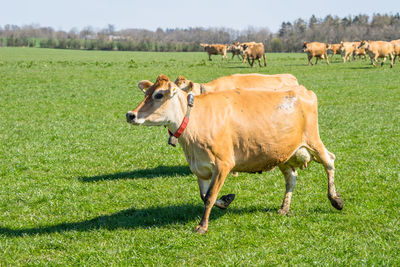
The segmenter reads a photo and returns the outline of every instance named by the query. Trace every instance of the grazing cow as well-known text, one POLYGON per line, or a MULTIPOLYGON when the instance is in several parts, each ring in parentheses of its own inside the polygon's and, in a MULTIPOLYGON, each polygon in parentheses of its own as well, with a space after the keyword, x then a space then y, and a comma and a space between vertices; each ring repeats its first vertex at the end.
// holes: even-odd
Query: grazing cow
POLYGON ((239 42, 234 42, 236 43, 227 46, 227 51, 232 53, 232 59, 231 57, 232 61, 235 55, 240 59, 238 60, 241 60, 241 56, 242 50, 239 42))
POLYGON ((376 67, 376 63, 378 58, 383 58, 383 60, 381 64, 381 66, 383 66, 387 58, 387 56, 389 56, 391 60, 391 68, 393 67, 394 61, 394 54, 393 56, 394 51, 392 43, 384 41, 369 41, 363 40, 365 41, 362 41, 358 48, 362 48, 366 50, 370 57, 372 65, 376 67))
POLYGON ((400 60, 400 39, 396 40, 393 40, 390 42, 393 46, 394 51, 393 54, 394 52, 394 57, 393 61, 394 63, 396 59, 399 55, 399 62, 400 60))
POLYGON ((325 43, 315 42, 304 42, 303 45, 303 51, 307 53, 308 57, 308 64, 314 65, 311 60, 315 57, 316 57, 316 61, 315 63, 316 65, 319 59, 323 59, 325 58, 328 65, 329 65, 329 60, 328 58, 326 48, 327 50, 327 46, 325 43))
POLYGON ((252 74, 235 74, 223 77, 218 78, 210 82, 201 84, 192 82, 184 77, 180 76, 175 80, 175 84, 181 89, 187 92, 191 91, 196 95, 203 93, 231 90, 239 88, 244 89, 253 88, 273 90, 288 86, 294 86, 299 85, 296 77, 291 74, 286 74, 266 75, 254 73, 252 74))
POLYGON ((266 66, 266 62, 264 45, 261 43, 253 43, 255 44, 243 45, 244 52, 243 50, 244 56, 244 58, 247 58, 249 63, 251 67, 253 67, 254 61, 257 60, 258 60, 259 65, 261 68, 261 60, 259 59, 263 58, 264 62, 264 66, 266 66))
POLYGON ((341 44, 328 44, 327 46, 327 50, 331 50, 332 52, 331 61, 335 55, 338 54, 340 55, 341 54, 340 47, 341 44))
POLYGON ((155 83, 147 89, 145 99, 133 110, 126 113, 127 121, 133 125, 156 126, 167 126, 171 134, 170 140, 178 141, 184 152, 191 171, 197 176, 201 199, 204 203, 204 211, 202 219, 195 229, 199 233, 207 232, 211 208, 215 205, 222 208, 227 208, 234 198, 224 196, 217 200, 217 196, 227 176, 231 171, 246 172, 258 172, 271 170, 277 166, 284 175, 286 183, 286 191, 279 214, 288 214, 293 190, 296 182, 297 175, 296 168, 305 167, 313 160, 323 165, 328 177, 328 197, 332 205, 340 211, 343 207, 343 201, 336 191, 334 181, 334 164, 335 156, 326 149, 319 136, 318 127, 318 120, 317 99, 315 94, 301 86, 291 87, 284 91, 264 91, 238 90, 223 91, 195 96, 193 101, 193 96, 180 89, 164 75, 159 75, 155 83))
POLYGON ((244 52, 246 46, 247 47, 251 45, 256 44, 257 43, 253 41, 249 42, 245 42, 240 44, 241 50, 241 54, 243 58, 243 63, 246 63, 246 59, 247 61, 246 56, 244 52))
POLYGON ((364 60, 366 60, 366 56, 367 54, 365 50, 366 49, 361 49, 357 47, 362 43, 360 42, 354 42, 353 46, 354 46, 353 56, 353 60, 356 60, 357 55, 360 59, 361 56, 364 60))
POLYGON ((204 43, 200 44, 205 50, 208 54, 210 62, 212 60, 210 55, 217 55, 221 54, 222 55, 222 59, 227 59, 226 53, 227 49, 227 46, 223 44, 202 44, 204 43))
POLYGON ((343 42, 343 41, 339 44, 341 44, 340 49, 342 57, 343 63, 344 63, 348 60, 350 60, 350 56, 353 55, 355 49, 354 42, 343 42))

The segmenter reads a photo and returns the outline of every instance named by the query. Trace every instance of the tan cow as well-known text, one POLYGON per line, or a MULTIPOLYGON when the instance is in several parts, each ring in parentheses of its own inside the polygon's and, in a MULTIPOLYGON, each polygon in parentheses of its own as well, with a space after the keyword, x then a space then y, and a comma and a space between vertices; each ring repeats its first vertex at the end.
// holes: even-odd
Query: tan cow
POLYGON ((243 58, 243 63, 246 63, 247 59, 246 60, 246 55, 244 53, 245 47, 247 47, 251 45, 256 44, 256 42, 252 41, 250 42, 244 42, 240 44, 241 50, 241 54, 243 58))
POLYGON ((390 42, 393 46, 394 52, 393 50, 394 56, 393 62, 395 62, 396 59, 399 55, 399 62, 400 60, 400 39, 396 40, 393 40, 390 42))
POLYGON ((381 66, 383 66, 387 58, 387 56, 389 56, 391 60, 391 68, 393 67, 394 61, 394 54, 393 56, 394 50, 393 46, 390 42, 382 41, 369 41, 363 40, 365 41, 362 41, 358 48, 362 48, 366 50, 370 57, 372 65, 376 66, 375 62, 376 64, 378 58, 383 58, 383 60, 381 64, 381 66))
POLYGON ((260 68, 261 66, 261 58, 263 58, 264 62, 264 66, 266 66, 266 62, 264 45, 261 43, 253 43, 255 44, 243 45, 243 49, 244 58, 247 59, 251 67, 253 67, 254 61, 257 60, 259 64, 260 68))
POLYGON ((327 50, 331 50, 332 52, 331 61, 333 58, 336 54, 341 55, 341 53, 340 48, 341 44, 328 44, 327 46, 327 50))
POLYGON ((222 58, 223 59, 227 59, 226 53, 227 49, 227 46, 223 44, 203 44, 203 43, 199 45, 202 46, 208 54, 210 62, 212 60, 211 57, 211 55, 217 55, 221 54, 222 58))
POLYGON ((356 47, 355 48, 354 42, 343 42, 343 41, 339 44, 341 44, 340 49, 342 57, 343 63, 346 63, 347 60, 351 60, 350 59, 354 52, 356 47))
POLYGON ((327 50, 327 46, 325 43, 315 42, 304 42, 303 45, 303 51, 307 53, 308 57, 308 64, 314 65, 311 60, 315 57, 316 57, 316 61, 315 63, 316 65, 319 59, 323 59, 325 58, 328 65, 329 65, 329 60, 328 58, 326 48, 327 50))
POLYGON ((254 73, 252 74, 235 74, 223 77, 218 78, 210 82, 201 84, 192 82, 184 77, 180 76, 175 80, 175 84, 181 89, 187 92, 192 91, 196 95, 203 93, 207 93, 211 92, 231 90, 239 88, 243 89, 254 88, 264 89, 275 90, 283 87, 290 86, 294 86, 299 85, 296 77, 291 74, 286 74, 266 75, 254 73))
POLYGON ((319 136, 318 127, 318 120, 317 99, 314 93, 301 86, 291 87, 284 91, 261 91, 239 90, 222 91, 194 96, 194 106, 190 94, 180 89, 164 75, 160 75, 154 84, 147 89, 145 99, 134 109, 126 114, 127 121, 133 125, 156 126, 167 126, 174 138, 179 132, 178 141, 184 152, 191 171, 198 177, 198 183, 201 197, 204 203, 204 211, 202 219, 195 229, 199 233, 207 232, 211 209, 214 205, 226 209, 233 199, 223 197, 217 200, 217 196, 227 176, 231 171, 246 172, 258 172, 272 170, 277 165, 285 177, 286 185, 286 191, 279 214, 289 214, 290 203, 297 176, 296 167, 306 167, 313 160, 324 165, 328 178, 328 197, 332 205, 339 210, 343 208, 343 201, 335 189, 334 178, 334 164, 335 156, 326 149, 319 136), (182 124, 188 127, 182 129, 182 124))

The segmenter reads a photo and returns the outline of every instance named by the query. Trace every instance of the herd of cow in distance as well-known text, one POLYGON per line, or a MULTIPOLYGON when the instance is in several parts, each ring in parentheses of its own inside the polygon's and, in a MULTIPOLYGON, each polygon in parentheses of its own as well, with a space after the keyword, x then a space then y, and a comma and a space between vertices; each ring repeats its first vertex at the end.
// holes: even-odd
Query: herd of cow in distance
MULTIPOLYGON (((315 65, 319 59, 325 59, 328 65, 329 61, 327 51, 332 51, 332 57, 337 54, 340 54, 344 63, 351 58, 355 60, 357 56, 366 59, 367 54, 370 56, 371 62, 375 67, 379 57, 383 59, 381 65, 382 67, 388 56, 390 58, 391 66, 392 68, 398 55, 400 59, 400 39, 388 42, 384 41, 372 41, 344 42, 337 44, 329 44, 318 42, 303 42, 303 51, 307 53, 308 57, 308 64, 314 65, 311 59, 316 58, 315 65)), ((266 66, 265 52, 263 43, 249 42, 241 43, 237 42, 231 45, 219 44, 200 44, 208 54, 210 61, 211 59, 211 55, 222 55, 223 60, 227 58, 227 52, 232 52, 232 60, 236 55, 245 62, 248 61, 251 67, 253 67, 254 61, 257 60, 261 68, 261 59, 264 59, 264 66, 266 66)))

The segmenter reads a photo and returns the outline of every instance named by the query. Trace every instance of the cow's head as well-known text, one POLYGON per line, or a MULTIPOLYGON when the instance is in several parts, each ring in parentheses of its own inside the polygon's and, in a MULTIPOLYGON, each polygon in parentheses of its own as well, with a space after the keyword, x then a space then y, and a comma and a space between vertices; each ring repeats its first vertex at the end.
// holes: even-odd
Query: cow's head
POLYGON ((308 44, 308 42, 303 42, 303 51, 306 52, 308 47, 309 42, 308 44))
POLYGON ((156 126, 167 125, 176 118, 176 108, 180 106, 177 95, 182 92, 175 83, 171 82, 167 76, 160 74, 155 83, 148 81, 141 81, 138 85, 139 89, 145 92, 145 99, 133 110, 127 112, 126 117, 128 122, 137 125, 156 126))
POLYGON ((369 46, 369 42, 365 40, 364 40, 362 41, 361 41, 360 45, 357 47, 360 49, 367 49, 369 46))
POLYGON ((181 89, 187 92, 191 89, 190 82, 191 84, 191 81, 185 78, 186 77, 179 75, 181 76, 178 76, 174 83, 181 89))

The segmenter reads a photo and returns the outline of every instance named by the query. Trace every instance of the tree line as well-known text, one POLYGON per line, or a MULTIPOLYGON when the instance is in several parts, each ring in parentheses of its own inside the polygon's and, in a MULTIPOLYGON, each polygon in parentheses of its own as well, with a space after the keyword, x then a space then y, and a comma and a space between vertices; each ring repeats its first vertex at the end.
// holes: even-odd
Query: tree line
POLYGON ((183 52, 204 51, 199 43, 220 43, 224 44, 249 41, 262 42, 267 52, 301 52, 303 41, 315 41, 329 43, 338 43, 342 41, 369 40, 380 40, 389 41, 395 39, 400 39, 400 13, 393 14, 375 14, 371 17, 362 14, 354 16, 341 17, 328 15, 324 18, 318 18, 313 15, 308 20, 298 19, 292 22, 283 22, 278 32, 273 33, 266 28, 249 27, 241 31, 228 28, 205 28, 199 27, 183 29, 178 28, 164 30, 159 28, 155 31, 140 29, 124 29, 117 31, 112 24, 101 30, 95 30, 89 26, 79 31, 75 27, 69 31, 56 31, 50 27, 41 27, 37 25, 27 25, 23 26, 11 25, 0 26, 0 46, 16 46, 67 49, 103 50, 138 51, 155 51, 159 52, 170 51, 183 52))

